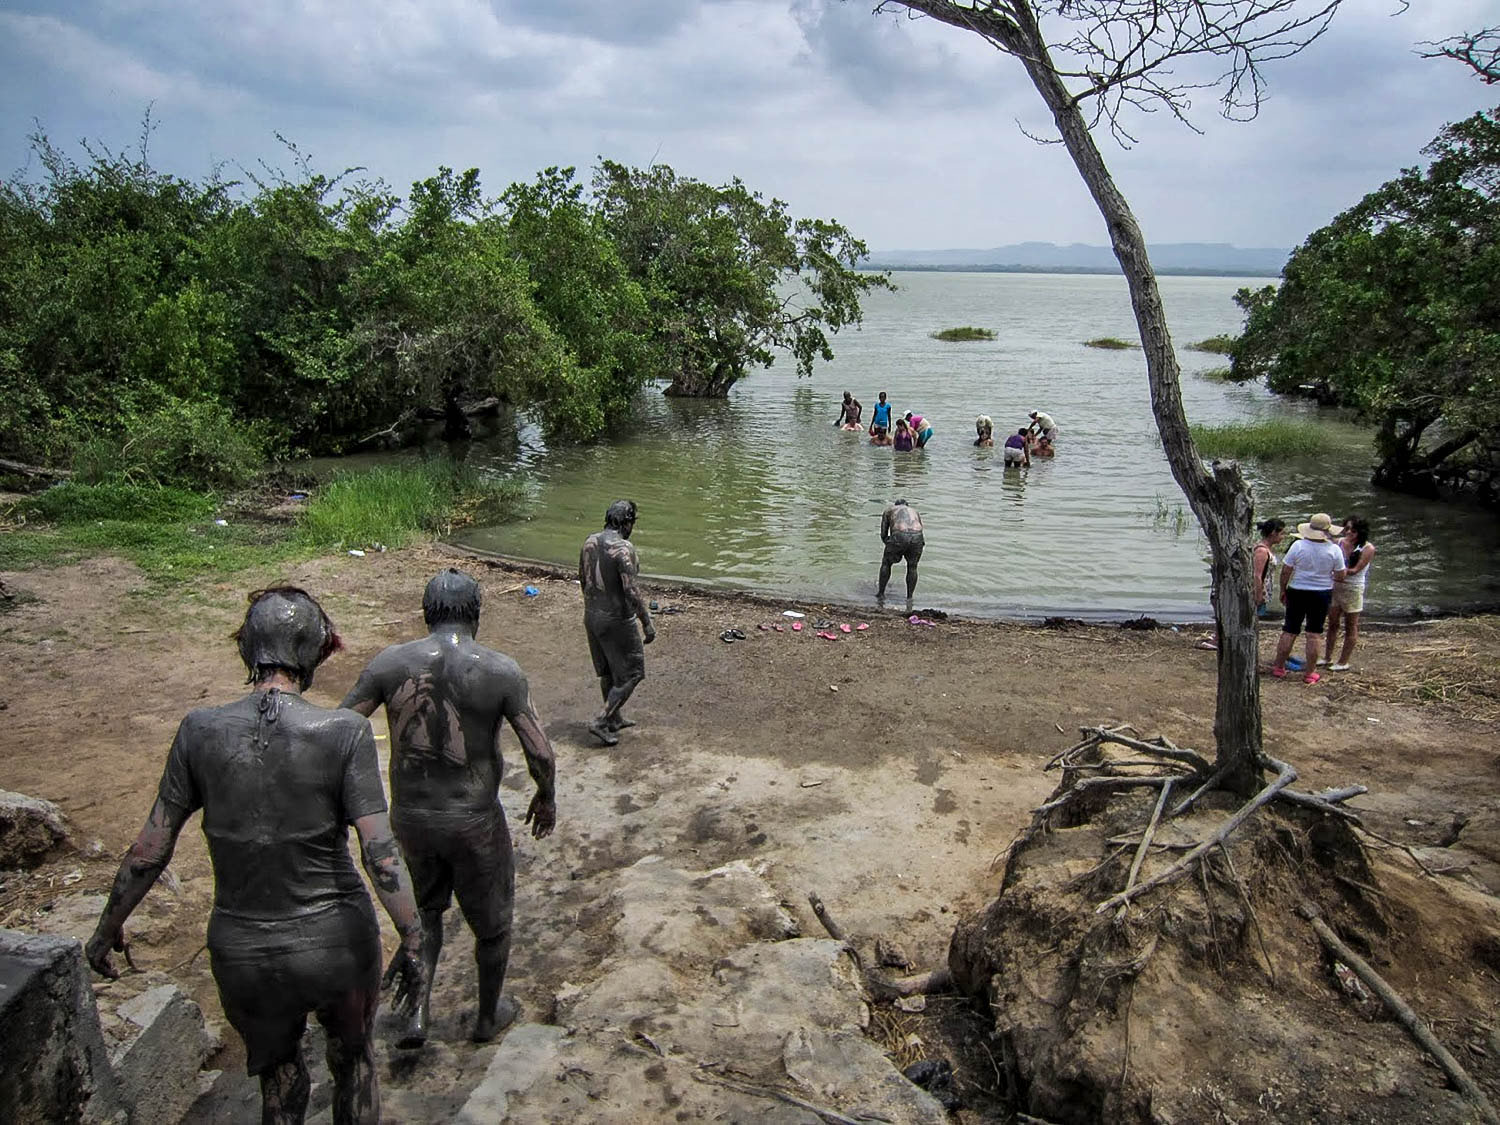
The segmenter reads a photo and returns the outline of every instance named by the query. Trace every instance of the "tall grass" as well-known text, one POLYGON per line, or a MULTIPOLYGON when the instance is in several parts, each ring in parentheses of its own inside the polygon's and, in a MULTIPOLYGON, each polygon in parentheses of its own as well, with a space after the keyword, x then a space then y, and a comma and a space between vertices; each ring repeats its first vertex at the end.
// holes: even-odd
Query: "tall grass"
POLYGON ((1234 382, 1232 369, 1228 367, 1216 367, 1195 372, 1196 377, 1210 382, 1225 383, 1234 382))
POLYGON ((1333 444, 1327 432, 1316 423, 1284 419, 1268 419, 1256 422, 1213 425, 1191 424, 1190 429, 1200 455, 1211 458, 1270 461, 1318 454, 1327 451, 1333 444))
POLYGON ((1100 337, 1083 342, 1085 346, 1100 349, 1115 350, 1138 349, 1141 345, 1115 337, 1100 337))
POLYGON ((1219 335, 1188 345, 1189 350, 1229 355, 1236 341, 1235 337, 1224 335, 1219 335))
POLYGON ((525 494, 525 486, 515 479, 488 477, 471 468, 441 459, 406 465, 384 466, 357 472, 341 473, 317 491, 298 521, 298 537, 303 544, 314 550, 369 546, 377 543, 397 548, 420 536, 448 534, 454 528, 480 522, 502 522, 517 514, 525 494))
POLYGON ((932 338, 940 341, 951 342, 986 341, 995 339, 996 333, 992 330, 971 326, 962 326, 945 329, 931 334, 932 338))

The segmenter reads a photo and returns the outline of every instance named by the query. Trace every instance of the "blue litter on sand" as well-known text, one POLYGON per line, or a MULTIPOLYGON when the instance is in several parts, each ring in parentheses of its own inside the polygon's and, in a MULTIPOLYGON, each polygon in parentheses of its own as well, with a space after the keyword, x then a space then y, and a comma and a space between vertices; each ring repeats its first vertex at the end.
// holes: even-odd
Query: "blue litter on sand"
POLYGON ((1286 668, 1292 671, 1299 671, 1303 669, 1304 665, 1303 661, 1294 657, 1288 657, 1285 663, 1286 668))
POLYGON ((538 587, 531 585, 526 585, 523 590, 524 595, 528 597, 535 597, 539 595, 540 591, 538 587))

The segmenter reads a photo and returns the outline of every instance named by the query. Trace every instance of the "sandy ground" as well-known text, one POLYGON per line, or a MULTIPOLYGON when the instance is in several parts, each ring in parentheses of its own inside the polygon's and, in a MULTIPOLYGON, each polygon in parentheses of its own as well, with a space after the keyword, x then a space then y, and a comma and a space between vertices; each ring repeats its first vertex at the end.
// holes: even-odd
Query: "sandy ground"
MULTIPOLYGON (((518 843, 518 896, 512 986, 531 1019, 546 1021, 560 991, 587 979, 609 949, 614 885, 621 870, 652 853, 695 871, 742 859, 760 869, 810 934, 820 933, 805 900, 816 891, 850 932, 899 940, 920 968, 942 965, 956 914, 985 904, 993 892, 990 864, 1057 780, 1039 768, 1086 724, 1121 721, 1211 751, 1215 654, 1197 649, 1198 630, 1052 629, 956 621, 916 627, 898 616, 660 590, 659 638, 647 651, 649 677, 628 709, 641 724, 610 751, 593 744, 582 725, 599 707, 575 583, 458 560, 481 577, 486 593, 480 639, 519 660, 558 753, 558 830, 535 842, 518 825, 532 788, 512 739, 503 796, 518 843), (872 628, 835 640, 758 629, 784 607, 872 628), (718 636, 732 625, 749 639, 726 645, 718 636)), ((107 891, 116 860, 146 816, 175 725, 189 707, 233 699, 245 688, 230 636, 251 586, 285 578, 321 598, 348 646, 320 672, 309 698, 333 705, 380 647, 421 633, 420 598, 425 579, 456 556, 423 548, 381 555, 323 558, 274 574, 159 594, 125 564, 105 558, 66 568, 0 575, 20 596, 0 613, 1 787, 56 801, 70 820, 81 850, 0 886, 0 926, 31 928, 58 897, 107 891)), ((1470 826, 1488 826, 1452 877, 1500 892, 1500 855, 1486 846, 1500 812, 1496 621, 1480 618, 1366 634, 1353 670, 1315 685, 1265 680, 1262 693, 1267 750, 1299 767, 1306 789, 1360 782, 1372 791, 1356 803, 1379 832, 1420 845, 1450 844, 1470 826)), ((218 1008, 201 943, 212 891, 208 858, 195 820, 181 838, 168 881, 137 911, 136 960, 171 972, 213 1016, 218 1008)), ((470 948, 452 911, 437 995, 436 1039, 448 1045, 419 1082, 461 1089, 495 1050, 466 1043, 474 985, 470 948)), ((254 1120, 253 1106, 221 1106, 205 1119, 254 1120)), ((232 1033, 216 1064, 233 1071, 243 1058, 232 1033)), ((419 1081, 392 1071, 388 1086, 419 1081)))

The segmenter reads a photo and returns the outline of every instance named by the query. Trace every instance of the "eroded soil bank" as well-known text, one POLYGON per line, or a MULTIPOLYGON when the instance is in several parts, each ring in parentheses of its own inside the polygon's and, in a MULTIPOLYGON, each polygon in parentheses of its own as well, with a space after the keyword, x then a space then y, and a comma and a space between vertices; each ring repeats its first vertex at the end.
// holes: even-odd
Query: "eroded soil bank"
MULTIPOLYGON (((695 594, 658 594, 682 612, 658 614, 659 640, 647 650, 649 676, 630 707, 639 724, 611 751, 592 745, 582 725, 599 707, 575 585, 457 559, 482 579, 486 599, 479 639, 514 656, 525 670, 559 757, 559 830, 541 843, 518 833, 517 939, 510 984, 533 1024, 567 1020, 578 995, 620 965, 623 917, 644 886, 637 864, 652 855, 673 870, 698 874, 740 860, 770 887, 808 938, 824 937, 805 902, 816 891, 852 933, 897 940, 921 969, 943 965, 957 914, 985 906, 995 893, 990 865, 1057 781, 1039 768, 1086 724, 1124 720, 1183 744, 1211 750, 1215 655, 1195 647, 1197 633, 1096 628, 1056 630, 954 621, 914 627, 899 616, 825 616, 871 629, 830 640, 757 627, 786 621, 764 603, 695 594), (718 635, 733 625, 748 638, 728 645, 718 635)), ((289 579, 322 599, 349 646, 323 669, 309 697, 334 704, 383 645, 420 634, 422 584, 453 557, 434 548, 310 561, 287 572, 159 595, 117 561, 0 576, 22 596, 0 616, 0 654, 9 672, 1 687, 0 786, 57 802, 84 848, 23 876, 7 876, 0 894, 0 925, 32 928, 60 898, 107 891, 118 856, 144 820, 175 725, 189 707, 232 699, 245 689, 230 635, 251 585, 289 579)), ((1267 749, 1299 768, 1304 789, 1363 782, 1372 792, 1354 803, 1380 833, 1439 850, 1450 879, 1500 892, 1500 754, 1496 747, 1497 623, 1478 618, 1366 634, 1352 673, 1263 684, 1267 749)), ((389 1120, 414 1120, 462 1105, 498 1050, 466 1042, 474 986, 470 943, 451 929, 439 977, 436 1042, 419 1066, 392 1064, 383 1070, 389 1120)), ((136 960, 172 974, 215 1017, 218 1007, 201 947, 212 887, 206 852, 195 821, 181 839, 168 881, 137 912, 136 960)), ((921 1017, 875 1020, 906 1061, 941 1049, 944 1025, 973 1027, 957 1000, 935 1000, 921 1017)), ((1412 969, 1401 978, 1413 1004, 1435 1021, 1447 1018, 1451 986, 1412 969)), ((502 797, 515 829, 530 793, 519 752, 512 753, 502 797)), ((254 1110, 229 1090, 204 1119, 253 1120, 254 1110)), ((970 1121, 995 1108, 979 1088, 998 1077, 969 1071, 970 1121)), ((648 1117, 668 1111, 673 1096, 644 1083, 636 1107, 648 1117)), ((216 1063, 231 1076, 242 1063, 233 1034, 216 1063)), ((618 1088, 606 1095, 622 1121, 632 1110, 618 1088)), ((819 618, 821 607, 786 604, 819 618)), ((672 1112, 695 1114, 703 1099, 672 1112)))

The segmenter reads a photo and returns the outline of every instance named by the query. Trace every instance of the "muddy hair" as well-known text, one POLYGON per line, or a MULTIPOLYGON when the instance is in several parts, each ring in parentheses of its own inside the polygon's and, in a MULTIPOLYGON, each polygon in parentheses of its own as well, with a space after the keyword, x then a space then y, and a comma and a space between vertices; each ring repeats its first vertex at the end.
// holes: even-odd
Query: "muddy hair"
POLYGON ((471 576, 455 568, 449 568, 433 578, 426 586, 423 599, 423 616, 428 629, 433 629, 446 624, 457 624, 465 626, 472 632, 477 632, 480 615, 482 595, 479 583, 471 576))
POLYGON ((1260 522, 1257 526, 1257 530, 1263 539, 1285 529, 1286 524, 1284 520, 1276 518, 1271 518, 1260 522))
POLYGON ((626 526, 635 522, 637 517, 637 508, 635 502, 630 500, 617 500, 610 505, 606 512, 605 521, 605 526, 617 530, 623 530, 626 526))
POLYGON ((304 691, 311 685, 316 668, 335 652, 342 650, 343 643, 331 620, 316 599, 299 587, 287 585, 260 589, 248 593, 246 615, 239 628, 231 636, 248 671, 246 683, 259 684, 280 671, 295 680, 304 691), (252 622, 256 608, 261 602, 273 596, 292 602, 303 602, 317 613, 319 630, 317 638, 304 638, 308 643, 303 653, 295 653, 295 638, 288 638, 292 645, 280 653, 285 659, 267 660, 257 658, 255 650, 259 638, 253 635, 256 629, 252 622))

